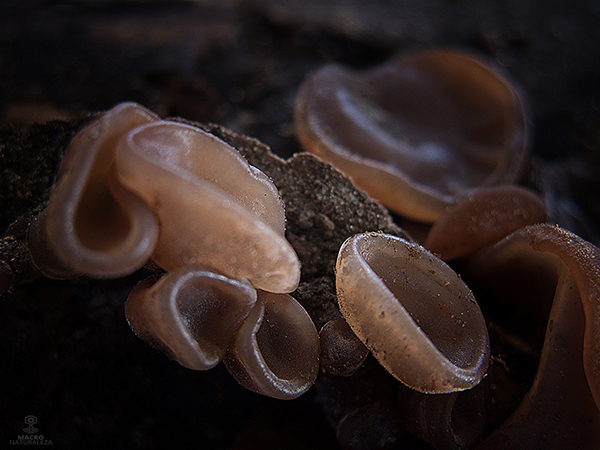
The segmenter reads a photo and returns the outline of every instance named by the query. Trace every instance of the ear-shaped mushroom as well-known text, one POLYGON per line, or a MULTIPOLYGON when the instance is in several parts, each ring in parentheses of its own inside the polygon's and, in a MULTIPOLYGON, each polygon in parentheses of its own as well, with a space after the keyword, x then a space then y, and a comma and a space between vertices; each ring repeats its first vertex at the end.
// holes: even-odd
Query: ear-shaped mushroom
POLYGON ((131 327, 138 336, 162 350, 185 367, 197 370, 211 369, 221 361, 235 332, 252 309, 256 301, 256 290, 245 280, 233 280, 211 271, 189 268, 179 268, 165 275, 156 282, 152 278, 142 281, 132 290, 125 304, 126 316, 131 327))
POLYGON ((287 294, 275 294, 258 290, 258 302, 238 331, 224 361, 229 371, 241 385, 254 392, 280 399, 292 399, 301 395, 311 387, 317 377, 319 364, 319 339, 315 326, 305 310, 297 301, 287 294))
POLYGON ((274 185, 264 174, 251 166, 231 147, 217 138, 197 128, 174 122, 160 122, 137 127, 119 142, 116 159, 117 176, 120 183, 144 199, 159 219, 160 227, 158 242, 152 257, 157 264, 167 270, 185 266, 203 266, 210 267, 232 278, 247 278, 255 287, 275 292, 291 292, 297 287, 300 275, 299 261, 293 249, 283 235, 285 218, 282 202, 274 185))
POLYGON ((467 257, 488 246, 498 241, 509 234, 527 225, 543 222, 547 219, 546 207, 540 199, 532 192, 525 188, 514 185, 505 185, 481 188, 461 199, 435 222, 428 234, 424 246, 445 261, 467 257))
POLYGON ((75 136, 67 150, 51 193, 47 209, 31 226, 38 228, 30 232, 30 245, 35 263, 50 276, 63 277, 71 271, 101 278, 122 276, 132 273, 145 263, 154 249, 158 233, 158 223, 150 210, 140 199, 110 179, 117 141, 129 130, 143 124, 159 120, 154 113, 134 103, 122 103, 107 112, 75 136), (55 270, 57 258, 65 267, 59 271, 55 270))
POLYGON ((336 283, 339 306, 343 316, 355 333, 379 361, 392 375, 411 388, 425 393, 445 393, 463 390, 475 386, 485 374, 489 359, 489 340, 484 318, 471 292, 454 271, 442 261, 420 246, 397 237, 380 233, 363 233, 350 238, 341 246, 336 267, 336 283))
POLYGON ((520 97, 508 81, 493 68, 465 54, 444 50, 426 50, 398 57, 369 71, 357 72, 333 64, 323 67, 305 82, 298 97, 295 110, 295 122, 299 138, 304 148, 318 154, 352 177, 355 183, 397 213, 417 221, 432 222, 437 220, 446 207, 475 187, 496 184, 511 184, 518 178, 526 150, 526 123, 520 97))
POLYGON ((600 249, 571 233, 556 226, 538 224, 521 229, 469 261, 464 274, 475 282, 479 281, 505 308, 511 308, 512 314, 529 316, 532 308, 546 309, 547 303, 552 303, 539 365, 533 385, 515 411, 504 424, 481 443, 480 449, 534 448, 557 449, 568 448, 597 449, 600 431, 600 249), (520 293, 528 282, 534 285, 520 293))

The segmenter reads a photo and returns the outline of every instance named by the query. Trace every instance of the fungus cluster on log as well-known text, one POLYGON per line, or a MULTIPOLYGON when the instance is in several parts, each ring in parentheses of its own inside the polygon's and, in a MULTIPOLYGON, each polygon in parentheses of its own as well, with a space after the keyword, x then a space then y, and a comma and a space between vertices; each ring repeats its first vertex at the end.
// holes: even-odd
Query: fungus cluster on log
MULTIPOLYGON (((545 205, 535 192, 516 185, 528 152, 527 119, 519 89, 494 67, 464 53, 445 50, 427 50, 398 57, 379 67, 361 73, 330 64, 309 77, 300 91, 294 115, 299 138, 305 149, 327 159, 398 215, 432 225, 421 242, 366 228, 342 236, 335 271, 337 301, 321 299, 338 314, 326 314, 319 334, 307 310, 291 296, 300 283, 300 263, 295 250, 285 236, 286 220, 282 196, 267 175, 249 164, 232 146, 198 128, 178 121, 164 120, 134 102, 117 105, 81 130, 70 143, 46 208, 34 217, 28 229, 28 250, 40 271, 55 279, 83 275, 107 279, 127 275, 146 265, 159 268, 157 274, 135 286, 126 303, 126 316, 135 333, 186 367, 204 371, 223 361, 232 375, 246 388, 275 398, 290 399, 303 394, 315 381, 320 367, 336 378, 357 376, 369 353, 402 385, 397 404, 386 399, 345 412, 337 422, 338 439, 346 449, 356 450, 378 429, 392 443, 404 429, 439 449, 550 448, 596 448, 600 432, 600 249, 571 233, 548 223, 545 205), (492 318, 485 316, 486 308, 504 310, 545 331, 534 381, 516 405, 505 407, 493 385, 510 381, 493 363, 492 318), (461 276, 475 289, 478 301, 461 276)), ((15 269, 0 259, 0 292, 9 291, 15 269)), ((307 243, 296 239, 297 252, 310 256, 307 243)))

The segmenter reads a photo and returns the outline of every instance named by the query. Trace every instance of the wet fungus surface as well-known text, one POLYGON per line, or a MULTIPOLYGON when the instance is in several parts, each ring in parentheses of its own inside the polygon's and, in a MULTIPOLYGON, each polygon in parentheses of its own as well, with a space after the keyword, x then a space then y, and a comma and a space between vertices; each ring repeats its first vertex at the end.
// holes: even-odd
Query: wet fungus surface
MULTIPOLYGON (((534 448, 542 441, 547 448, 594 448, 600 425, 600 338, 598 249, 577 236, 551 225, 529 225, 546 221, 546 208, 534 192, 508 184, 517 181, 527 149, 527 130, 521 97, 505 77, 488 64, 461 52, 432 50, 400 56, 377 68, 359 73, 330 64, 310 77, 300 92, 295 117, 299 140, 305 148, 332 162, 395 212, 433 225, 423 247, 411 241, 379 204, 354 187, 344 175, 309 154, 298 154, 286 161, 272 157, 261 143, 214 125, 197 126, 183 119, 165 120, 135 103, 120 104, 82 129, 69 146, 46 209, 31 220, 28 248, 40 270, 50 277, 63 278, 85 274, 99 279, 131 274, 146 263, 160 272, 134 287, 124 308, 133 332, 187 368, 207 370, 223 361, 234 378, 247 389, 278 399, 293 399, 306 392, 321 377, 319 398, 343 448, 392 448, 406 431, 438 449, 534 448), (524 397, 493 345, 482 311, 505 310, 541 329, 539 367, 524 397), (485 295, 486 307, 481 309, 461 277, 442 261, 460 260, 454 267, 485 295), (516 398, 504 405, 496 384, 516 398), (284 203, 291 211, 287 230, 284 203)), ((16 270, 0 259, 0 295, 14 284, 16 270)))
POLYGON ((318 334, 311 318, 302 306, 291 295, 270 293, 259 290, 257 304, 239 329, 227 355, 225 362, 229 371, 244 387, 264 395, 282 399, 292 399, 301 395, 312 386, 318 376, 320 347, 318 334))
POLYGON ((157 281, 151 278, 140 283, 132 290, 125 304, 125 312, 130 326, 137 335, 160 349, 186 367, 197 370, 206 370, 212 368, 221 361, 235 332, 250 312, 256 302, 256 290, 245 280, 234 280, 206 270, 186 268, 180 268, 166 274, 157 281))
POLYGON ((295 123, 299 139, 306 150, 316 153, 350 175, 356 184, 381 201, 392 211, 417 221, 432 222, 438 219, 447 206, 476 187, 515 182, 519 176, 527 149, 527 127, 522 100, 514 87, 499 71, 477 58, 464 53, 442 49, 432 49, 401 55, 372 70, 357 71, 334 64, 323 67, 306 80, 298 96, 295 111, 295 123))
POLYGON ((336 280, 338 301, 342 314, 356 334, 384 367, 395 377, 411 388, 426 393, 447 393, 471 388, 481 380, 485 373, 489 359, 489 340, 484 318, 471 292, 450 267, 420 246, 402 239, 380 233, 364 233, 349 238, 341 247, 336 268, 336 280))
POLYGON ((541 325, 543 345, 538 367, 533 384, 511 416, 496 430, 475 448, 481 449, 542 447, 551 449, 568 448, 596 449, 600 424, 599 395, 600 336, 598 315, 600 298, 599 286, 600 276, 600 249, 563 228, 547 224, 539 224, 522 228, 470 260, 464 271, 466 277, 511 314, 528 319, 531 329, 541 325))

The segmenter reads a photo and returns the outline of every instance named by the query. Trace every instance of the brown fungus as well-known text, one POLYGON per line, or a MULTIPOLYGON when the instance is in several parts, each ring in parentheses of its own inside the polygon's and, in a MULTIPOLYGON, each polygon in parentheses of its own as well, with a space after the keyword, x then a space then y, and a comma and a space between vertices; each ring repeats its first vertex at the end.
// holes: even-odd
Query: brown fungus
POLYGON ((287 294, 276 294, 258 290, 258 302, 238 331, 225 359, 225 364, 230 372, 242 386, 261 394, 281 399, 292 399, 301 395, 311 387, 318 374, 320 345, 317 331, 307 312, 297 301, 287 294))
POLYGON ((158 242, 152 257, 155 262, 167 271, 184 266, 208 266, 233 278, 247 278, 255 287, 274 292, 291 292, 297 287, 300 275, 300 264, 294 250, 284 236, 285 214, 277 189, 263 173, 248 164, 236 150, 219 139, 197 128, 177 122, 159 122, 135 128, 119 142, 116 159, 116 169, 119 182, 142 198, 157 216, 160 223, 158 242))
POLYGON ((343 318, 337 318, 329 321, 323 326, 319 333, 321 348, 321 366, 330 373, 340 376, 350 376, 356 372, 364 362, 368 355, 369 351, 354 333, 343 318))
POLYGON ((596 449, 600 436, 600 249, 570 232, 548 224, 538 224, 522 228, 469 261, 464 272, 474 284, 479 283, 500 305, 512 316, 530 318, 531 327, 543 319, 547 325, 538 369, 532 386, 512 415, 476 448, 486 449, 525 449, 534 448, 557 449, 571 448, 596 449))
POLYGON ((484 318, 471 292, 454 271, 438 258, 419 245, 394 236, 371 232, 356 235, 345 241, 340 250, 336 267, 336 282, 339 306, 343 316, 356 334, 379 361, 392 375, 411 388, 426 393, 445 393, 463 390, 475 386, 484 376, 489 360, 489 340, 484 318))
POLYGON ((482 188, 461 199, 452 207, 433 225, 428 234, 424 246, 445 261, 466 257, 498 241, 509 234, 527 225, 543 222, 547 219, 546 207, 536 194, 525 188, 514 185, 504 185, 482 188))
POLYGON ((67 278, 71 272, 101 278, 122 276, 132 273, 145 263, 154 249, 158 233, 158 223, 151 211, 139 198, 119 185, 111 176, 115 155, 116 143, 128 131, 143 124, 159 120, 154 113, 134 103, 122 103, 105 113, 75 136, 68 147, 52 190, 47 208, 33 223, 29 238, 32 256, 37 266, 50 277, 67 278))
POLYGON ((206 370, 214 367, 222 360, 233 336, 256 302, 256 290, 245 280, 234 280, 210 271, 191 268, 180 268, 166 274, 155 283, 153 279, 144 280, 133 289, 128 298, 125 305, 126 316, 131 327, 138 336, 162 350, 185 367, 197 370, 206 370))
POLYGON ((494 68, 464 53, 440 49, 420 51, 397 57, 378 67, 367 71, 355 71, 333 64, 325 66, 306 80, 297 99, 295 110, 295 122, 299 138, 304 148, 321 156, 352 177, 357 184, 396 213, 418 221, 432 222, 438 219, 447 206, 474 188, 487 185, 513 183, 519 175, 527 148, 526 125, 522 102, 514 87, 494 68))

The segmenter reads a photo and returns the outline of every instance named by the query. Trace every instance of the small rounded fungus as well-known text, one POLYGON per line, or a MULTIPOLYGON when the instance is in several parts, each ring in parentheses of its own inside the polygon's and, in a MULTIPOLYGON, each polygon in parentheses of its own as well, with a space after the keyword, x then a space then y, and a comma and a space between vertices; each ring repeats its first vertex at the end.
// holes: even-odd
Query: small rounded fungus
POLYGON ((527 225, 545 222, 547 218, 546 207, 536 194, 525 188, 514 185, 504 185, 481 188, 461 199, 453 206, 433 225, 428 234, 424 246, 445 261, 467 257, 496 242, 513 232, 527 225))
POLYGON ((30 244, 34 261, 43 272, 46 267, 47 275, 61 278, 71 272, 102 278, 124 276, 137 270, 147 261, 155 246, 158 233, 158 222, 148 207, 136 196, 122 187, 111 178, 117 142, 127 131, 145 123, 160 120, 154 113, 134 103, 122 103, 107 112, 76 135, 68 147, 52 190, 46 211, 33 225, 36 229, 30 232, 30 244), (55 263, 63 268, 54 270, 55 263))
POLYGON ((395 377, 408 386, 418 391, 428 393, 447 393, 467 389, 477 385, 484 375, 489 361, 489 340, 485 321, 480 309, 471 292, 454 271, 441 260, 419 245, 391 235, 370 232, 352 236, 344 242, 339 252, 336 268, 336 282, 339 308, 350 327, 384 367, 395 377))
POLYGON ((276 294, 258 290, 258 302, 238 331, 225 359, 227 368, 240 384, 248 389, 261 394, 280 399, 292 399, 301 395, 311 387, 318 374, 320 345, 317 331, 307 312, 297 301, 287 294, 276 294))
POLYGON ((180 268, 166 274, 155 283, 152 279, 144 280, 133 289, 128 298, 125 305, 126 316, 131 327, 138 336, 162 350, 185 367, 197 370, 206 370, 214 367, 222 360, 235 332, 253 308, 257 298, 255 289, 245 280, 233 280, 213 272, 194 268, 180 268))
POLYGON ((295 123, 300 141, 305 149, 316 153, 352 177, 355 183, 395 212, 416 221, 435 222, 449 205, 475 187, 497 184, 512 184, 519 175, 527 149, 526 124, 522 102, 514 87, 494 68, 467 54, 446 50, 424 50, 397 57, 378 67, 365 71, 355 71, 333 64, 325 66, 306 80, 297 99, 295 111, 295 123))
POLYGON ((197 128, 177 122, 157 122, 134 128, 119 142, 116 157, 116 171, 119 182, 144 200, 158 218, 160 225, 158 240, 152 259, 165 270, 186 266, 206 266, 233 278, 246 278, 257 288, 275 292, 291 292, 297 287, 300 275, 300 265, 297 255, 284 236, 285 216, 283 205, 276 188, 266 175, 249 165, 237 151, 219 139, 197 128))
POLYGON ((329 321, 324 325, 319 333, 321 348, 321 366, 330 373, 340 376, 350 376, 358 370, 368 356, 369 351, 360 340, 359 340, 343 318, 337 318, 329 321))

